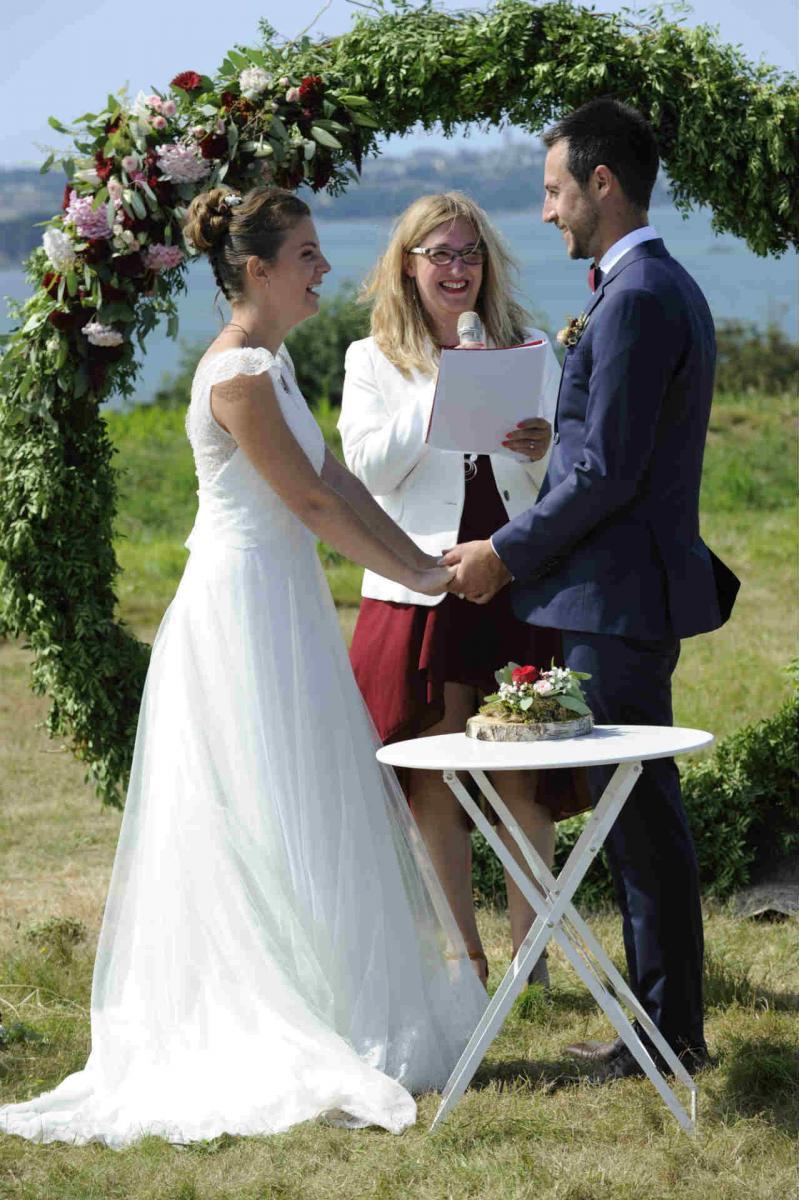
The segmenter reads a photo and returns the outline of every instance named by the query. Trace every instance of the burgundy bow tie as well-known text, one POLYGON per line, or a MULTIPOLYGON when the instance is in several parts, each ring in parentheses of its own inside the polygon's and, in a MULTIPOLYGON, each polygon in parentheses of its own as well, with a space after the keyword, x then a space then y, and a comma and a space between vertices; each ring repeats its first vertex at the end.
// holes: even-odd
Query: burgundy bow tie
POLYGON ((588 281, 589 287, 592 292, 596 291, 602 281, 603 273, 600 267, 593 262, 588 271, 588 281))

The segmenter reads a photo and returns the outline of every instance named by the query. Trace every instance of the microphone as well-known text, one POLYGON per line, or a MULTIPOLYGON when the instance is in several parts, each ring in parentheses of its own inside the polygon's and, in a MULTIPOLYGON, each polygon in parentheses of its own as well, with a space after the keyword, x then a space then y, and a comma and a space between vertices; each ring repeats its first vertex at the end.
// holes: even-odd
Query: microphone
POLYGON ((477 313, 472 311, 468 311, 459 315, 457 323, 457 330, 459 341, 459 346, 478 345, 484 345, 484 332, 482 323, 477 313))

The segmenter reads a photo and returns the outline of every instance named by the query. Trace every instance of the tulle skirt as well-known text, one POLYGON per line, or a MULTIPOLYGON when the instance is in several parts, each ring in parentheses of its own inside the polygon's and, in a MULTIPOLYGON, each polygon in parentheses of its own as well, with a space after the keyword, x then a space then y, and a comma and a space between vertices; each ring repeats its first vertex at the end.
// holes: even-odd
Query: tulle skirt
POLYGON ((442 1086, 487 1003, 395 779, 374 758, 378 741, 351 673, 333 604, 310 538, 245 549, 218 546, 208 535, 197 543, 155 643, 141 711, 129 792, 96 958, 91 1010, 92 1051, 85 1068, 37 1099, 0 1108, 0 1129, 36 1140, 93 1141, 119 1148, 148 1133, 180 1143, 230 1134, 269 1134, 316 1117, 401 1131, 415 1120, 414 1094, 442 1086))

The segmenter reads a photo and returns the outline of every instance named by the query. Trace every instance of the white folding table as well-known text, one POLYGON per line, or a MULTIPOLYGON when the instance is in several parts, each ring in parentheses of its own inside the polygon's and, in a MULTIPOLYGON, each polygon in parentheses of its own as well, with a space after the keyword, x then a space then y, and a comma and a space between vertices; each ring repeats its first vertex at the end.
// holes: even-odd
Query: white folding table
POLYGON ((489 743, 456 734, 423 737, 383 747, 376 753, 379 761, 393 766, 438 771, 507 870, 536 913, 535 920, 487 1008, 446 1085, 431 1129, 440 1125, 464 1093, 550 938, 556 943, 616 1030, 681 1126, 688 1132, 695 1132, 697 1088, 692 1078, 652 1021, 572 903, 572 897, 602 845, 641 772, 643 761, 681 754, 707 746, 714 740, 708 732, 684 728, 620 725, 595 727, 591 734, 575 738, 522 743, 489 743), (507 808, 486 773, 584 766, 613 766, 617 767, 559 875, 555 878, 507 808), (458 777, 458 773, 467 771, 517 844, 539 888, 519 866, 458 777), (623 1000, 677 1080, 689 1090, 689 1105, 686 1109, 642 1042, 621 1004, 623 1000))

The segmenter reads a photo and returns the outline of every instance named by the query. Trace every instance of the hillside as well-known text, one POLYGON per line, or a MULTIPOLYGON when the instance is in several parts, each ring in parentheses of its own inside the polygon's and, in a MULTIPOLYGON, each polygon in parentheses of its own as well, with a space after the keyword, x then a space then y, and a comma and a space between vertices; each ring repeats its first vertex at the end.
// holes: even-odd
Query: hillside
MULTIPOLYGON (((408 203, 425 192, 460 189, 469 193, 488 210, 510 212, 538 207, 542 199, 544 150, 536 139, 510 136, 499 148, 481 149, 480 133, 453 139, 452 150, 419 150, 407 155, 385 155, 365 161, 361 182, 335 198, 323 193, 309 197, 316 214, 327 219, 389 217, 401 211, 408 203)), ((50 218, 60 208, 65 179, 58 170, 42 177, 34 168, 0 168, 0 266, 15 267, 40 240, 41 231, 36 224, 50 218)), ((659 180, 652 203, 661 203, 668 198, 667 186, 659 180)))

